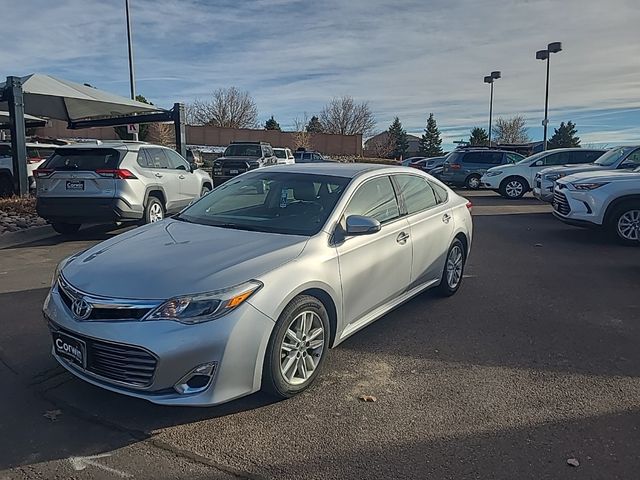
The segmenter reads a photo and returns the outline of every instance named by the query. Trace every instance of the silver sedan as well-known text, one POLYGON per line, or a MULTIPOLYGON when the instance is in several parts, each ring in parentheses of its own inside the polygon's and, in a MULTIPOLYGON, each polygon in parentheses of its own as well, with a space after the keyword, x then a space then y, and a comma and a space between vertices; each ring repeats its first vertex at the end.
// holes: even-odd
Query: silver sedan
POLYGON ((375 165, 327 163, 314 165, 283 165, 251 171, 221 185, 173 218, 132 230, 65 259, 58 267, 43 309, 52 333, 52 352, 57 361, 79 378, 106 389, 166 405, 215 405, 264 389, 284 399, 305 390, 316 379, 330 349, 397 306, 433 286, 448 297, 459 289, 472 239, 471 204, 437 180, 415 169, 375 165))

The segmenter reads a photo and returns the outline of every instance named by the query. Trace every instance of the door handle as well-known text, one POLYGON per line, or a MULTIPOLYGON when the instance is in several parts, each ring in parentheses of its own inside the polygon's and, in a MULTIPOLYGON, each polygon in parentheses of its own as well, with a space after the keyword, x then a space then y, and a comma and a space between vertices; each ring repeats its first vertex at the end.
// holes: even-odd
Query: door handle
POLYGON ((401 232, 397 237, 396 241, 400 244, 405 244, 410 235, 404 232, 401 232))
POLYGON ((450 219, 451 221, 451 216, 449 214, 445 213, 442 218, 442 221, 445 223, 449 223, 450 219))
POLYGON ((179 174, 179 179, 184 179, 185 177, 185 176, 181 174, 180 176, 179 174))
POLYGON ((157 178, 161 178, 164 176, 160 173, 155 173, 155 175, 157 178))

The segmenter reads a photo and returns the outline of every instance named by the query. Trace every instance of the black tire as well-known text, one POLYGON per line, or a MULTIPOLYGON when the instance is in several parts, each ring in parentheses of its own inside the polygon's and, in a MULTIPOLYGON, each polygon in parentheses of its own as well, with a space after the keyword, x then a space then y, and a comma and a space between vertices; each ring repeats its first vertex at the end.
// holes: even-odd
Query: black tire
POLYGON ((64 235, 70 235, 74 234, 78 232, 82 224, 75 224, 60 222, 52 222, 52 228, 58 233, 64 235))
MULTIPOLYGON (((289 398, 305 390, 313 383, 324 363, 328 352, 330 333, 330 324, 327 312, 323 304, 317 298, 307 295, 301 295, 294 298, 284 310, 276 323, 267 347, 263 369, 262 389, 279 398, 289 398), (280 362, 285 358, 281 357, 281 346, 291 322, 304 312, 313 312, 315 316, 313 322, 318 322, 322 324, 324 336, 319 358, 314 370, 309 377, 301 383, 295 384, 290 383, 283 375, 280 362)), ((308 353, 303 357, 299 351, 294 348, 290 351, 300 358, 308 358, 312 360, 315 356, 308 353)), ((293 376, 298 372, 298 367, 294 366, 293 376)))
POLYGON ((463 281, 464 269, 466 262, 466 251, 463 244, 460 239, 456 238, 452 243, 447 253, 440 284, 438 287, 438 293, 442 296, 448 297, 454 295, 458 290, 463 281), (454 254, 455 251, 459 251, 461 255, 461 268, 459 272, 459 278, 456 284, 452 284, 450 281, 448 274, 448 270, 450 257, 454 254))
POLYGON ((211 191, 211 188, 208 186, 206 185, 202 187, 200 197, 201 195, 201 197, 205 195, 211 191))
POLYGON ((627 201, 615 207, 609 217, 608 226, 608 230, 612 237, 622 244, 632 246, 640 246, 640 223, 635 223, 634 229, 634 222, 640 222, 640 201, 636 200, 627 201), (628 226, 623 230, 624 225, 628 226))
POLYGON ((8 175, 4 174, 0 176, 0 197, 7 197, 12 196, 14 192, 14 188, 12 178, 8 175))
POLYGON ((480 188, 481 186, 481 176, 477 174, 472 174, 467 177, 465 181, 465 186, 467 189, 476 190, 480 188))
POLYGON ((164 219, 166 213, 163 204, 157 197, 151 196, 147 199, 147 204, 145 208, 143 219, 143 224, 153 223, 160 220, 164 219), (161 218, 158 218, 158 215, 161 215, 161 218))
POLYGON ((520 177, 510 177, 502 181, 499 190, 500 195, 505 198, 514 200, 519 199, 530 189, 527 181, 520 177))

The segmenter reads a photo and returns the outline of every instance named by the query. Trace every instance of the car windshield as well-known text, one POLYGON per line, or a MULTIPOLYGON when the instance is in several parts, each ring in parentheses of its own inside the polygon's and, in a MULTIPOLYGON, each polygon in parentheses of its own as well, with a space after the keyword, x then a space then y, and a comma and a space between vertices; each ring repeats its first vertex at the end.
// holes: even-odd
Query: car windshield
POLYGON ((543 151, 524 158, 516 163, 516 165, 529 164, 541 159, 545 157, 548 153, 548 151, 543 151))
POLYGON ((349 178, 342 177, 283 172, 256 171, 239 177, 220 186, 182 212, 175 218, 189 222, 226 228, 285 234, 310 236, 318 233, 327 220, 350 180, 349 178))
POLYGON ((274 153, 277 158, 287 158, 286 151, 283 149, 274 149, 274 153))
POLYGON ((228 146, 224 153, 224 157, 231 156, 239 156, 258 157, 262 156, 261 146, 256 144, 233 144, 228 146))
POLYGON ((619 147, 611 150, 607 152, 597 159, 593 164, 604 166, 610 166, 614 164, 619 160, 625 157, 629 153, 637 147, 619 147))

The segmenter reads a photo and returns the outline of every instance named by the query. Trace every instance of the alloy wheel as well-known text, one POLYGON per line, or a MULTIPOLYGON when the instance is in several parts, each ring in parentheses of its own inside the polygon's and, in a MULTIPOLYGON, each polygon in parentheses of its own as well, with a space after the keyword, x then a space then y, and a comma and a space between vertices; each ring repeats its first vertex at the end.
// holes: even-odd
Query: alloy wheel
POLYGON ((620 216, 618 220, 617 227, 618 234, 625 240, 632 241, 640 241, 640 210, 629 210, 620 216))
POLYGON ((513 181, 508 182, 505 188, 507 195, 511 198, 515 198, 520 197, 523 193, 524 188, 521 182, 516 180, 511 180, 513 181))
POLYGON ((480 187, 480 178, 474 176, 468 179, 468 186, 472 189, 476 189, 480 187))
POLYGON ((292 385, 299 385, 307 381, 313 374, 319 364, 324 352, 324 340, 325 330, 321 319, 315 312, 307 310, 297 315, 289 324, 280 346, 280 370, 285 381, 292 385))
POLYGON ((463 268, 463 252, 459 245, 453 245, 455 246, 451 249, 447 258, 446 269, 446 273, 448 286, 452 289, 456 289, 461 280, 463 268))
POLYGON ((153 223, 159 221, 163 219, 164 215, 162 207, 159 203, 154 203, 150 206, 149 213, 149 217, 150 223, 153 223))

